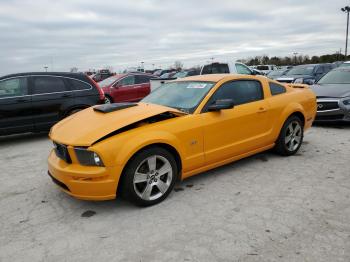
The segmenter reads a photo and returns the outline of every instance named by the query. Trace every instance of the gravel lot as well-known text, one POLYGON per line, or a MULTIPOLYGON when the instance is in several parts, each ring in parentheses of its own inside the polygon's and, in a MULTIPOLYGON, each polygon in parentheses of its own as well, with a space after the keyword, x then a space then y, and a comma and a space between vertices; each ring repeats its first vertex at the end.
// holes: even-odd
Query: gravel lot
POLYGON ((51 145, 45 134, 12 136, 0 138, 0 261, 328 261, 350 261, 350 125, 344 126, 315 126, 305 135, 305 142, 297 156, 283 158, 268 152, 210 171, 177 184, 174 191, 164 203, 148 208, 139 208, 121 200, 102 202, 87 202, 74 199, 59 190, 46 174, 46 161, 51 145))

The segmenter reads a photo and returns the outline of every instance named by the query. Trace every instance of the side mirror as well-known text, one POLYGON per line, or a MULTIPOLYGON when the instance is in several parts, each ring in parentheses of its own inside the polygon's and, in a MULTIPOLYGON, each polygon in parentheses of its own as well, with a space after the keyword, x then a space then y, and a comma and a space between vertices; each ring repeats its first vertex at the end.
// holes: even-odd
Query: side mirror
POLYGON ((218 111, 228 109, 232 109, 234 107, 234 103, 232 99, 222 99, 220 100, 216 100, 213 104, 208 107, 208 111, 218 111))

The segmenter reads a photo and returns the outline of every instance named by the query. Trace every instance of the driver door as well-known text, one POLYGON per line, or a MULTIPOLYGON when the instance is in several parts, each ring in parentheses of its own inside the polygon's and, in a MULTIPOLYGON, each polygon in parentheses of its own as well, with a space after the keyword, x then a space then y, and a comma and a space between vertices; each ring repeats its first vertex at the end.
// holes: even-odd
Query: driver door
POLYGON ((262 82, 254 80, 239 80, 225 83, 216 91, 203 109, 202 118, 204 125, 204 152, 206 165, 208 165, 231 158, 231 157, 246 153, 262 147, 266 145, 266 138, 269 132, 268 120, 269 112, 269 105, 264 99, 264 94, 262 82), (208 106, 220 99, 232 99, 235 105, 235 108, 212 112, 208 111, 208 106))
POLYGON ((139 96, 138 95, 138 85, 135 84, 135 76, 133 75, 129 75, 124 78, 115 84, 111 90, 112 90, 111 94, 114 100, 114 102, 130 102, 137 101, 139 96))

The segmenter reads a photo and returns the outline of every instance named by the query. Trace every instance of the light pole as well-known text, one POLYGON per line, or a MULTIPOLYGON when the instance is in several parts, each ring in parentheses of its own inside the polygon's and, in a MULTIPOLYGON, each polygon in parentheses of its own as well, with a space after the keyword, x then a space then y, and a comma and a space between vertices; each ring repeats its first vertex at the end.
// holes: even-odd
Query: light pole
POLYGON ((347 21, 346 36, 345 54, 345 59, 346 61, 347 54, 348 40, 348 36, 349 22, 349 18, 350 6, 346 6, 343 8, 341 8, 341 12, 342 11, 347 13, 347 21))
POLYGON ((296 52, 293 53, 294 57, 294 63, 296 66, 297 62, 297 57, 298 53, 296 52))

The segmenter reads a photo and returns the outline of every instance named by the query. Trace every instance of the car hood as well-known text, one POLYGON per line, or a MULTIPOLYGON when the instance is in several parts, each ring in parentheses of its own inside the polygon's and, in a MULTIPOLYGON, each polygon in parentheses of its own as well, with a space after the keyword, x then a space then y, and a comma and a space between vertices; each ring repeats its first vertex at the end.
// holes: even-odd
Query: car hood
POLYGON ((183 115, 186 114, 173 108, 153 104, 143 103, 139 103, 135 106, 107 113, 98 112, 94 110, 93 106, 64 119, 52 127, 49 137, 54 141, 65 145, 78 146, 90 146, 102 138, 120 129, 129 125, 148 118, 154 116, 164 113, 169 112, 179 115, 183 115))
POLYGON ((317 84, 312 86, 312 90, 315 92, 317 97, 331 97, 340 98, 350 96, 350 84, 317 84))
POLYGON ((285 75, 277 78, 281 80, 283 79, 290 80, 294 80, 298 78, 304 78, 302 79, 309 78, 314 78, 310 75, 285 75))

